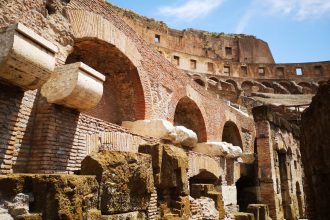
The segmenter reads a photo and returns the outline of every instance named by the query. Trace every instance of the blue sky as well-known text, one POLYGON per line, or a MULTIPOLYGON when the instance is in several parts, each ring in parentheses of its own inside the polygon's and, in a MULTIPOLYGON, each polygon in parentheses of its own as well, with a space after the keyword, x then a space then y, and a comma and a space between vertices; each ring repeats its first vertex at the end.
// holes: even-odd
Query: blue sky
POLYGON ((110 0, 110 2, 121 7, 130 9, 140 14, 163 21, 173 28, 179 29, 192 28, 214 32, 237 33, 252 34, 263 40, 267 41, 272 51, 274 58, 277 63, 306 62, 330 60, 330 0, 168 0, 164 1, 158 0, 110 0))

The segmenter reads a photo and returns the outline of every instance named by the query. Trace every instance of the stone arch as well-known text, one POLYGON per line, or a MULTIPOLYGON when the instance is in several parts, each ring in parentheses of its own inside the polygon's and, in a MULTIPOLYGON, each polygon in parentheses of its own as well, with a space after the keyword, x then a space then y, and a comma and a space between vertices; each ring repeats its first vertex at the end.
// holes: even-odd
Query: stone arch
MULTIPOLYGON (((137 47, 134 41, 127 37, 125 33, 116 27, 113 23, 108 20, 103 16, 89 11, 73 9, 67 8, 66 13, 71 24, 71 28, 74 39, 96 39, 107 43, 117 48, 120 53, 125 59, 127 58, 133 64, 138 75, 141 83, 142 89, 142 93, 144 98, 145 112, 144 111, 145 118, 149 118, 152 114, 152 99, 148 73, 143 69, 141 61, 142 60, 142 56, 137 47), (91 26, 91 20, 94 23, 91 26)), ((119 59, 122 57, 118 57, 119 59)))
POLYGON ((205 87, 205 82, 201 79, 194 79, 194 83, 195 82, 200 85, 200 86, 205 87))
POLYGON ((240 132, 237 126, 234 122, 230 121, 227 121, 224 126, 222 136, 222 141, 229 143, 231 143, 236 146, 243 148, 242 140, 241 137, 240 132))
POLYGON ((272 88, 272 84, 270 82, 266 82, 265 81, 261 82, 263 85, 269 88, 272 88))
POLYGON ((143 88, 136 66, 132 63, 130 59, 115 46, 106 42, 96 39, 88 38, 76 39, 76 41, 72 53, 67 58, 66 63, 83 62, 106 76, 106 80, 104 83, 104 90, 102 98, 96 107, 83 113, 111 123, 121 125, 122 121, 133 121, 143 119, 145 118, 145 102, 143 88))
POLYGON ((189 182, 190 186, 192 184, 212 184, 216 183, 219 179, 213 172, 206 170, 201 170, 198 174, 189 178, 189 182))
POLYGON ((215 77, 210 77, 209 80, 212 80, 216 82, 220 82, 218 81, 220 80, 215 77))
POLYGON ((244 89, 244 93, 247 95, 251 95, 252 92, 256 92, 259 88, 255 86, 253 82, 251 81, 244 81, 243 83, 242 81, 241 87, 243 91, 244 89))
POLYGON ((302 87, 303 87, 303 93, 306 94, 311 94, 316 93, 317 89, 317 87, 315 90, 315 86, 311 85, 313 84, 309 82, 301 82, 297 84, 302 87))
POLYGON ((238 89, 238 85, 236 81, 229 79, 227 80, 226 81, 226 82, 232 84, 237 91, 238 89))
POLYGON ((200 142, 206 142, 207 140, 207 136, 206 127, 202 112, 198 106, 193 100, 188 97, 184 97, 179 100, 179 101, 176 106, 174 117, 174 125, 180 125, 184 126, 189 129, 193 130, 197 134, 199 143, 200 142))

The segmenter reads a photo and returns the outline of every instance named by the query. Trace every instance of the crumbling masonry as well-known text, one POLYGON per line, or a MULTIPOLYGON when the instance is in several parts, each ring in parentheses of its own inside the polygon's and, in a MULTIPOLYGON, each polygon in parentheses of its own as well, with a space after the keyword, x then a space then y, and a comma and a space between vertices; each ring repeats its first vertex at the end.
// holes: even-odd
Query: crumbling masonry
MULTIPOLYGON (((308 107, 319 86, 326 83, 330 75, 330 62, 291 64, 276 64, 267 43, 253 36, 203 32, 191 29, 180 31, 169 28, 165 24, 114 6, 102 0, 2 0, 0 4, 0 211, 0 219, 229 219, 281 219, 293 220, 301 218, 321 219, 326 209, 314 194, 323 191, 313 185, 323 181, 311 182, 310 176, 319 177, 322 172, 313 161, 310 141, 318 135, 308 130, 316 111, 309 110, 304 114, 305 124, 301 133, 301 112, 308 107), (301 154, 300 144, 301 139, 305 148, 301 154), (318 203, 324 212, 318 212, 318 203), (309 162, 317 169, 310 169, 309 162)), ((319 121, 320 134, 326 125, 319 121)))

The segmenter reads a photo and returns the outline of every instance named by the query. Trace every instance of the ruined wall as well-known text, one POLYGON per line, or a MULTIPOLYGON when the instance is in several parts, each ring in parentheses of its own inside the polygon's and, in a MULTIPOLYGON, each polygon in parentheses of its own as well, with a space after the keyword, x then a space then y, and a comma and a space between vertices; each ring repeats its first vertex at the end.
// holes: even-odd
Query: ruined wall
POLYGON ((327 219, 330 213, 329 208, 329 197, 330 193, 329 186, 329 147, 330 141, 329 137, 330 121, 329 115, 330 103, 330 84, 329 81, 320 87, 310 106, 302 115, 301 138, 301 150, 303 163, 305 164, 306 182, 308 187, 307 190, 307 197, 309 216, 310 219, 327 219))
MULTIPOLYGON (((174 122, 176 106, 183 97, 187 97, 196 103, 202 114, 206 129, 205 140, 221 141, 223 127, 226 121, 230 120, 236 123, 244 139, 244 149, 250 151, 253 144, 254 128, 252 119, 231 107, 193 82, 183 73, 152 49, 129 27, 113 12, 105 2, 94 0, 91 8, 91 2, 79 0, 69 2, 63 1, 44 2, 34 1, 29 4, 24 4, 17 0, 13 2, 3 2, 1 9, 7 12, 1 14, 2 19, 1 28, 16 22, 22 22, 31 29, 57 46, 60 52, 56 54, 57 66, 64 65, 66 61, 70 62, 81 61, 77 58, 70 60, 73 56, 68 55, 75 50, 74 46, 86 39, 97 38, 94 43, 102 42, 115 51, 120 51, 116 57, 117 61, 107 62, 111 64, 110 72, 106 72, 102 59, 93 56, 93 49, 79 54, 82 59, 85 53, 91 58, 83 60, 106 75, 111 75, 108 79, 122 78, 116 83, 123 85, 118 89, 121 93, 120 99, 124 107, 121 114, 131 111, 138 105, 144 104, 143 108, 137 110, 140 116, 136 117, 127 117, 128 120, 161 118, 174 122), (138 84, 142 89, 135 101, 126 97, 132 96, 130 88, 131 81, 119 74, 128 71, 133 72, 138 79, 132 83, 138 84), (33 11, 34 15, 27 20, 29 11, 33 11), (92 29, 87 21, 95 21, 92 29), (121 65, 121 61, 127 63, 129 59, 130 65, 121 65)), ((16 172, 72 172, 79 169, 80 160, 86 156, 86 139, 88 135, 99 132, 108 131, 128 132, 119 126, 124 117, 117 121, 104 122, 103 112, 107 110, 104 106, 82 114, 76 110, 48 103, 36 90, 34 93, 26 92, 23 100, 27 101, 27 115, 32 108, 36 110, 35 117, 30 119, 36 124, 28 123, 29 115, 21 120, 19 116, 14 119, 23 126, 29 124, 27 131, 22 135, 28 138, 23 147, 16 145, 17 149, 22 149, 16 172), (27 137, 32 131, 34 135, 27 137), (33 97, 38 93, 37 100, 33 97)), ((110 93, 107 89, 103 98, 111 101, 111 96, 116 92, 110 93)), ((5 161, 14 164, 17 158, 9 156, 11 162, 5 161)), ((3 169, 7 172, 12 172, 11 165, 3 169)), ((9 128, 5 133, 9 135, 12 131, 9 128)), ((17 100, 22 98, 24 94, 20 94, 17 100)))
POLYGON ((300 152, 299 131, 298 127, 288 122, 280 116, 272 111, 269 106, 262 106, 252 109, 256 123, 257 134, 256 139, 256 149, 258 156, 257 162, 258 166, 258 176, 260 196, 257 200, 261 203, 269 205, 270 215, 273 219, 293 219, 305 217, 305 197, 303 188, 305 179, 303 169, 300 152))

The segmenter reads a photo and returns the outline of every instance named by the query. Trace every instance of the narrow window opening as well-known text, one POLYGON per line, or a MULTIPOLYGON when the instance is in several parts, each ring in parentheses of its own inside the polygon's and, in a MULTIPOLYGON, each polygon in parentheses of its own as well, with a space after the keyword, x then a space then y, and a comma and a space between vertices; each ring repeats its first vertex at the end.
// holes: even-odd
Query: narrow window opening
POLYGON ((259 76, 265 76, 265 68, 264 67, 260 67, 259 66, 258 71, 259 76))
POLYGON ((232 54, 232 47, 225 47, 225 50, 226 56, 231 56, 232 54))
POLYGON ((296 70, 295 71, 297 76, 302 76, 303 74, 302 68, 296 68, 296 70))
POLYGON ((230 66, 224 66, 224 75, 225 75, 229 76, 230 74, 230 66))
POLYGON ((284 68, 283 67, 279 67, 277 68, 276 69, 276 75, 280 77, 284 76, 284 68))
POLYGON ((322 72, 322 66, 315 66, 314 69, 314 73, 317 75, 322 75, 323 70, 322 72))
POLYGON ((154 38, 155 43, 160 43, 160 35, 156 34, 155 36, 155 40, 154 38))
POLYGON ((207 66, 208 64, 208 71, 210 72, 214 72, 214 64, 210 62, 208 62, 207 66))
POLYGON ((245 66, 241 66, 241 75, 243 76, 247 76, 247 67, 245 66))
POLYGON ((174 64, 177 66, 181 65, 180 64, 180 57, 179 56, 175 56, 173 57, 174 61, 174 64))
POLYGON ((196 69, 197 65, 197 61, 195 60, 190 60, 190 65, 191 69, 196 69))

